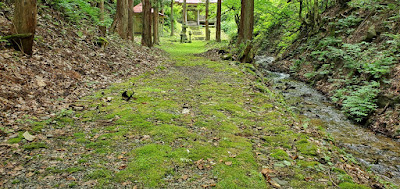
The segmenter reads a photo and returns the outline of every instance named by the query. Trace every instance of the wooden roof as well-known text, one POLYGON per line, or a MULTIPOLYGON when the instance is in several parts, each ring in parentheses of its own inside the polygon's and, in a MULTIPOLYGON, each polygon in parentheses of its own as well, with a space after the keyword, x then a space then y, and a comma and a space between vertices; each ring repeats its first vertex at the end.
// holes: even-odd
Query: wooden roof
MULTIPOLYGON (((186 3, 189 4, 205 4, 205 0, 186 0, 186 3)), ((176 3, 182 4, 183 2, 183 0, 175 0, 176 3)), ((210 0, 210 3, 217 3, 217 0, 210 0)))
MULTIPOLYGON (((140 3, 134 7, 133 8, 134 13, 142 13, 143 10, 142 3, 140 3)), ((154 11, 152 7, 151 11, 153 14, 154 11)), ((160 13, 159 14, 159 15, 164 16, 164 14, 160 13)))

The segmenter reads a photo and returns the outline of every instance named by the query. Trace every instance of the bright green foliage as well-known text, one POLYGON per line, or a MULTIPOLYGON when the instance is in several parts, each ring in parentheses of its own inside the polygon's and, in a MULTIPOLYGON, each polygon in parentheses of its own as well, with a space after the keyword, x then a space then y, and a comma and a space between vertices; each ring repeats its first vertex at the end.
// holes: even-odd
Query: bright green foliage
POLYGON ((349 94, 351 95, 347 96, 344 96, 343 105, 343 110, 357 121, 362 121, 365 116, 366 118, 369 114, 371 112, 377 108, 377 105, 375 104, 376 98, 379 92, 379 83, 375 82, 371 82, 370 84, 366 84, 365 86, 355 87, 354 91, 349 94))
POLYGON ((100 10, 97 6, 97 0, 56 0, 49 3, 54 6, 57 10, 62 11, 67 19, 71 22, 80 26, 86 23, 93 23, 100 26, 110 26, 112 22, 112 15, 115 14, 115 3, 105 3, 106 13, 104 22, 100 22, 99 19, 100 10))

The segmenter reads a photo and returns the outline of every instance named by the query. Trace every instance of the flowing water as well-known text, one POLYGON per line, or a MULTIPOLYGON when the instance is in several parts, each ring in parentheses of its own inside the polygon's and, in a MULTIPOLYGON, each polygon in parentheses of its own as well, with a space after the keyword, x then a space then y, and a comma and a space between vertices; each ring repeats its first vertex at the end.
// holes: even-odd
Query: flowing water
MULTIPOLYGON (((290 104, 293 104, 293 110, 311 119, 320 119, 325 125, 326 130, 335 140, 340 146, 345 148, 347 152, 351 154, 362 164, 367 167, 376 174, 381 176, 386 180, 394 183, 400 186, 400 142, 384 136, 378 135, 367 129, 355 124, 348 120, 345 115, 330 104, 327 98, 313 88, 302 82, 297 81, 291 78, 289 74, 271 72, 264 70, 265 76, 273 82, 273 87, 278 91, 280 91, 290 104)), ((256 57, 257 63, 266 69, 269 63, 273 62, 275 58, 269 57, 256 57)))

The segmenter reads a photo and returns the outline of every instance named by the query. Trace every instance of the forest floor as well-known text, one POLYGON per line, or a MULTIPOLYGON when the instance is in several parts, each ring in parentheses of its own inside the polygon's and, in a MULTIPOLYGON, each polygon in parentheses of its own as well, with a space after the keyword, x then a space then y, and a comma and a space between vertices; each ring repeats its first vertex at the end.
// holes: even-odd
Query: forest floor
POLYGON ((162 48, 170 54, 170 58, 160 66, 153 70, 100 90, 77 101, 71 107, 60 112, 52 118, 42 121, 32 122, 30 133, 23 136, 24 132, 13 138, 1 143, 1 147, 7 151, 7 155, 0 167, 0 188, 63 188, 70 187, 89 188, 93 187, 118 188, 262 188, 353 188, 369 188, 366 186, 379 186, 374 176, 360 168, 354 158, 337 147, 318 122, 301 120, 297 115, 289 111, 281 95, 272 91, 262 83, 253 71, 252 65, 218 60, 213 61, 203 55, 194 55, 206 51, 204 42, 196 42, 188 44, 176 44, 164 40, 162 48), (122 96, 133 94, 132 98, 122 96))

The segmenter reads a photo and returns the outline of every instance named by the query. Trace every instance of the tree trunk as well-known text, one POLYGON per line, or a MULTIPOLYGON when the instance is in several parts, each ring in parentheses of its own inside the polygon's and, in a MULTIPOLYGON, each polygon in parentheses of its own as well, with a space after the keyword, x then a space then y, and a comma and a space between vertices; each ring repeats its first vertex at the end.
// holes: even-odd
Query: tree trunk
POLYGON ((133 10, 134 4, 134 0, 127 0, 129 1, 128 12, 128 35, 130 38, 133 43, 134 41, 134 14, 133 10))
POLYGON ((239 32, 237 44, 244 43, 242 42, 247 42, 248 40, 252 40, 253 35, 254 21, 254 0, 241 0, 241 14, 239 28, 239 32))
POLYGON ((150 0, 143 0, 142 23, 143 28, 142 29, 142 44, 143 46, 152 47, 152 43, 151 26, 152 25, 151 18, 152 17, 151 10, 151 5, 150 0))
POLYGON ((246 45, 241 57, 239 57, 240 61, 243 62, 251 62, 253 61, 254 53, 252 53, 252 46, 251 41, 253 36, 254 20, 254 0, 242 0, 241 3, 241 15, 239 33, 238 38, 237 45, 243 43, 246 45))
POLYGON ((104 7, 104 0, 100 0, 99 5, 100 13, 99 17, 100 23, 99 29, 101 34, 101 36, 105 36, 106 34, 106 27, 104 21, 105 8, 104 7))
POLYGON ((174 13, 173 8, 174 4, 174 0, 171 0, 171 13, 170 17, 171 27, 171 36, 174 36, 174 16, 173 11, 174 13))
POLYGON ((217 16, 216 31, 216 40, 217 42, 221 42, 221 14, 222 4, 222 0, 218 0, 217 9, 217 16))
POLYGON ((187 11, 186 0, 183 0, 183 25, 187 25, 187 11))
POLYGON ((120 37, 124 39, 127 39, 128 37, 128 5, 127 0, 117 0, 117 5, 116 16, 114 21, 116 26, 115 26, 120 37))
POLYGON ((158 29, 159 17, 159 13, 158 9, 159 11, 158 5, 159 4, 155 3, 153 17, 153 44, 159 44, 158 29))
POLYGON ((17 0, 15 3, 15 7, 14 18, 13 23, 15 27, 14 29, 14 33, 19 34, 24 34, 29 33, 30 37, 13 40, 17 43, 19 50, 20 50, 24 53, 30 55, 32 55, 33 51, 32 49, 34 36, 37 22, 36 17, 37 19, 37 1, 35 0, 17 0))
POLYGON ((206 18, 205 22, 205 26, 206 38, 207 41, 210 40, 209 24, 209 0, 206 0, 206 13, 205 18, 206 16, 205 20, 206 18))

